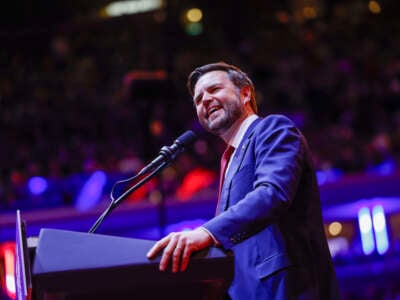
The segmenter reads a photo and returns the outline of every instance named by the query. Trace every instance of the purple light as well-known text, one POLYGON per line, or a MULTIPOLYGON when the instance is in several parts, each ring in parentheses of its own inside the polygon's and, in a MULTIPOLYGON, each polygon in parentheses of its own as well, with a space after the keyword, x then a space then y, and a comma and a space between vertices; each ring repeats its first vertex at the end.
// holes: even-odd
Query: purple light
POLYGON ((28 182, 28 188, 31 194, 34 195, 39 195, 46 191, 48 187, 48 183, 46 179, 42 177, 36 176, 31 178, 30 178, 28 182))
POLYGON ((330 207, 326 207, 323 209, 323 213, 325 220, 351 220, 357 217, 360 208, 365 207, 369 207, 371 208, 377 205, 382 206, 386 214, 394 214, 400 212, 400 197, 375 197, 373 198, 360 200, 349 203, 341 204, 330 207))
POLYGON ((396 164, 394 160, 392 159, 386 159, 386 160, 379 164, 370 168, 370 171, 380 175, 389 175, 394 173, 396 169, 396 164))
POLYGON ((316 175, 318 184, 320 186, 330 182, 334 182, 338 180, 342 174, 342 172, 341 170, 332 168, 332 169, 316 171, 316 175))
POLYGON ((193 220, 188 220, 173 224, 167 226, 166 231, 167 233, 174 232, 189 231, 194 229, 202 225, 206 222, 206 220, 200 219, 195 219, 193 220))
POLYGON ((76 200, 75 205, 77 209, 83 211, 91 208, 95 206, 101 199, 103 189, 106 182, 106 174, 102 171, 96 171, 91 175, 82 188, 76 200))

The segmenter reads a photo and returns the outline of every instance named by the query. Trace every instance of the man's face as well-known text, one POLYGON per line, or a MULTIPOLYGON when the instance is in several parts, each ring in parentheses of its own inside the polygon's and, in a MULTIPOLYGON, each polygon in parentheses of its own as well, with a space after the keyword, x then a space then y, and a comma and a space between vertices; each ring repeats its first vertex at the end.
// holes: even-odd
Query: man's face
POLYGON ((220 136, 227 132, 235 122, 239 120, 245 113, 245 105, 243 97, 241 97, 240 89, 237 87, 230 81, 227 73, 223 71, 211 71, 200 77, 195 86, 193 99, 199 121, 204 128, 208 131, 219 136, 220 136))

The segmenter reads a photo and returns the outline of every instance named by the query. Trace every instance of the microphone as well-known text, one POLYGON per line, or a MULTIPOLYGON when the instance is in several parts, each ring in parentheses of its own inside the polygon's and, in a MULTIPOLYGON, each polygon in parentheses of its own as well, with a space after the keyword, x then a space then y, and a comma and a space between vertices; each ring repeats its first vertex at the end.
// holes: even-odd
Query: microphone
POLYGON ((182 152, 195 141, 197 137, 193 131, 189 130, 182 134, 175 140, 171 146, 163 146, 160 150, 159 155, 139 172, 143 174, 157 166, 163 163, 168 163, 175 159, 178 154, 182 152))
MULTIPOLYGON (((142 169, 138 174, 134 176, 135 179, 151 170, 153 171, 133 186, 126 191, 120 196, 115 200, 114 200, 112 195, 113 191, 111 191, 111 195, 112 201, 110 205, 97 220, 94 224, 89 231, 89 233, 93 233, 103 221, 108 214, 132 192, 141 186, 150 179, 158 172, 170 162, 175 159, 178 154, 184 151, 186 147, 190 146, 197 138, 193 132, 189 130, 185 132, 177 138, 171 146, 163 146, 160 151, 159 155, 149 164, 142 169)), ((126 180, 122 182, 126 182, 126 180)))

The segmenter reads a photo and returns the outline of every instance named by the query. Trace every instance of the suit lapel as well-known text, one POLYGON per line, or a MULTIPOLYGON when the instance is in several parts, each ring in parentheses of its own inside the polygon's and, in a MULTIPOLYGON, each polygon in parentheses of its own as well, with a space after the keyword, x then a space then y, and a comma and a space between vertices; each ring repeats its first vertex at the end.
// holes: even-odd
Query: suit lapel
POLYGON ((234 176, 238 171, 242 163, 244 156, 246 152, 255 128, 261 119, 257 118, 249 127, 246 131, 233 157, 227 173, 225 177, 224 183, 222 188, 220 200, 221 202, 219 208, 221 212, 227 209, 229 202, 229 194, 231 187, 232 180, 234 176))

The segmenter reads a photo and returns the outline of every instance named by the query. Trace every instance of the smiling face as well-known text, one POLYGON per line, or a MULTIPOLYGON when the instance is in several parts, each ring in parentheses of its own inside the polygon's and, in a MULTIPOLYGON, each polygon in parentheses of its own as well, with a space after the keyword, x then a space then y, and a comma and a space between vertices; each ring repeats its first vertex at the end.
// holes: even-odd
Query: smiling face
POLYGON ((202 126, 208 131, 225 139, 228 134, 235 130, 249 113, 252 108, 249 108, 250 94, 249 88, 246 86, 240 89, 232 83, 225 71, 211 71, 201 76, 195 85, 193 98, 198 118, 202 126))

